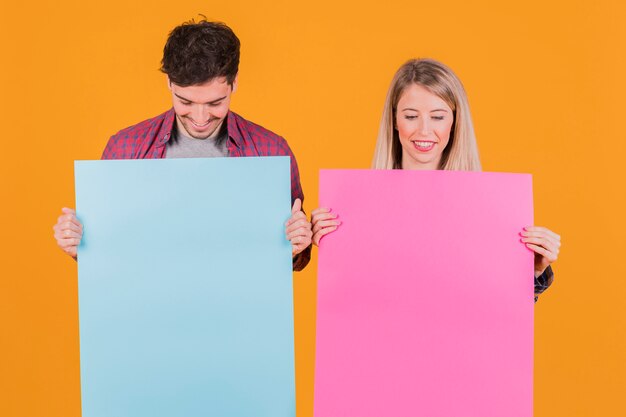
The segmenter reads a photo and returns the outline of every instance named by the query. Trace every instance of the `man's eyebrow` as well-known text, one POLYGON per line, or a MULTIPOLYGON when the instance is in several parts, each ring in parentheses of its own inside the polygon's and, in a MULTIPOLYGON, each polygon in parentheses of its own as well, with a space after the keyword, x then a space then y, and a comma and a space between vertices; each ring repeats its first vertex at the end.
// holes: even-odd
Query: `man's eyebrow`
MULTIPOLYGON (((202 104, 215 104, 225 99, 228 96, 224 96, 222 97, 209 102, 202 104)), ((181 100, 186 101, 191 103, 192 101, 186 98, 181 96, 176 93, 173 94, 181 100)))

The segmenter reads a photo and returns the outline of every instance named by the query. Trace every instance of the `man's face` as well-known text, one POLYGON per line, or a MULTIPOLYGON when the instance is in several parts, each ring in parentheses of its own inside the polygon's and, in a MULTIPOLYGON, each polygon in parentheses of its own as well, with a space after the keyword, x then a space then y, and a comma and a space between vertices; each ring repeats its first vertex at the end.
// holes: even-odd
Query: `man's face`
POLYGON ((185 135, 198 139, 215 138, 228 112, 232 93, 236 90, 237 78, 231 86, 224 77, 218 77, 204 83, 183 87, 175 84, 168 80, 169 88, 172 92, 173 104, 179 127, 185 135))

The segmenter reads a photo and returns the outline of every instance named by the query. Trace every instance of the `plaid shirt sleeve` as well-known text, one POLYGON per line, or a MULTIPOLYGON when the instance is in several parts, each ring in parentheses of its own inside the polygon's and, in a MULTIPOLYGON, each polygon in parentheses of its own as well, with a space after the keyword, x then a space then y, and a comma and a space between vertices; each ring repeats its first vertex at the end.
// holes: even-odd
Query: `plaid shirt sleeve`
POLYGON ((129 127, 122 130, 117 133, 110 138, 103 152, 101 159, 105 160, 110 159, 142 159, 163 158, 165 147, 165 140, 169 137, 174 119, 174 113, 172 109, 162 114, 129 127))
MULTIPOLYGON (((302 210, 304 213, 304 196, 301 185, 300 180, 298 166, 294 155, 284 139, 281 143, 283 148, 282 152, 290 157, 291 165, 291 183, 292 205, 296 198, 300 198, 302 202, 302 210)), ((309 245, 308 247, 293 258, 293 271, 302 271, 310 261, 312 245, 309 245)))
POLYGON ((538 296, 542 293, 553 283, 554 279, 554 274, 551 266, 548 266, 544 272, 538 277, 534 277, 534 285, 535 303, 538 299, 538 296))
MULTIPOLYGON (((243 156, 290 156, 291 200, 292 204, 298 197, 304 203, 304 196, 300 181, 298 166, 295 157, 286 140, 280 136, 266 129, 261 126, 248 121, 233 112, 229 112, 227 121, 228 132, 229 136, 232 140, 229 145, 229 155, 234 157, 243 156)), ((311 254, 311 244, 306 249, 293 258, 293 271, 300 271, 309 263, 311 254)))

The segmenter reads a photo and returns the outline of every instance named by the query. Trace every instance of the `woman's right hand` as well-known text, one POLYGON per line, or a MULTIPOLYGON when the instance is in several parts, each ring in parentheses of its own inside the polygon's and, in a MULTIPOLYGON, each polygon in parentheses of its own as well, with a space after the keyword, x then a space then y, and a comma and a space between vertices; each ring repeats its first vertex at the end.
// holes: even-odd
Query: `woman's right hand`
POLYGON ((313 235, 312 241, 318 247, 322 237, 336 230, 341 223, 338 219, 336 214, 332 213, 330 208, 316 208, 311 213, 311 219, 313 235))
POLYGON ((59 217, 57 223, 53 226, 54 234, 57 244, 64 252, 72 257, 72 258, 77 259, 77 248, 81 240, 83 232, 83 227, 76 217, 76 214, 74 210, 69 208, 63 208, 62 213, 59 217))

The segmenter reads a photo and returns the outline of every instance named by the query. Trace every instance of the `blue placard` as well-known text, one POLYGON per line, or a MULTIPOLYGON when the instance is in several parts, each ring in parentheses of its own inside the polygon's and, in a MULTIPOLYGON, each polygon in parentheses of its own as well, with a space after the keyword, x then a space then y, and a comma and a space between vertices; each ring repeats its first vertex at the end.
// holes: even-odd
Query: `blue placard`
POLYGON ((82 412, 83 417, 295 416, 295 398, 292 271, 291 247, 285 236, 284 224, 290 215, 290 169, 288 157, 257 157, 251 158, 79 161, 75 163, 77 216, 84 225, 84 235, 78 250, 82 412))

